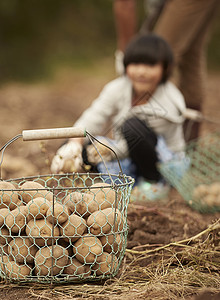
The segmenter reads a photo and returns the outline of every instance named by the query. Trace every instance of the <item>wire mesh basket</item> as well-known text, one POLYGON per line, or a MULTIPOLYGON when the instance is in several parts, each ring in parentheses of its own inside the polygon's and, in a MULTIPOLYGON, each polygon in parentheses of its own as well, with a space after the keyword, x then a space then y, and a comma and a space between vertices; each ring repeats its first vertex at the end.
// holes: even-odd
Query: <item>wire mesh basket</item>
POLYGON ((192 208, 204 213, 210 213, 220 211, 220 132, 216 131, 201 137, 189 143, 186 148, 186 159, 188 167, 183 161, 181 165, 180 162, 175 160, 160 164, 159 167, 160 171, 165 178, 170 182, 172 186, 176 188, 182 196, 192 208))
MULTIPOLYGON (((118 272, 126 249, 128 229, 127 220, 127 208, 134 179, 121 173, 112 175, 108 171, 104 174, 96 173, 74 173, 42 175, 5 180, 0 179, 0 243, 1 247, 0 260, 0 277, 8 281, 31 282, 74 282, 100 280, 114 277, 118 272)), ((87 133, 75 133, 73 128, 69 128, 70 132, 63 132, 63 128, 51 133, 51 130, 45 130, 41 132, 27 131, 11 140, 1 149, 3 162, 3 153, 7 146, 18 138, 23 136, 23 140, 31 140, 80 136, 92 136, 87 133)))

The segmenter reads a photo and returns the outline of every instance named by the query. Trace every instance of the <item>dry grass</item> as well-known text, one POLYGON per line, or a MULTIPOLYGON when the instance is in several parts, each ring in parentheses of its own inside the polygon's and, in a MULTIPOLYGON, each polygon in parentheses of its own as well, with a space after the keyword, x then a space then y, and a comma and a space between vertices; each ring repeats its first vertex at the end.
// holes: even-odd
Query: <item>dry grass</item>
POLYGON ((25 295, 24 299, 68 299, 97 299, 108 300, 125 299, 129 300, 138 299, 154 299, 158 300, 175 299, 187 299, 193 295, 196 295, 207 289, 214 294, 220 292, 220 277, 219 273, 220 265, 220 219, 206 229, 195 236, 181 241, 150 249, 146 246, 147 250, 140 251, 127 249, 119 275, 115 279, 108 280, 103 283, 92 283, 70 284, 57 285, 33 284, 9 284, 2 282, 0 286, 2 290, 25 289, 25 295))

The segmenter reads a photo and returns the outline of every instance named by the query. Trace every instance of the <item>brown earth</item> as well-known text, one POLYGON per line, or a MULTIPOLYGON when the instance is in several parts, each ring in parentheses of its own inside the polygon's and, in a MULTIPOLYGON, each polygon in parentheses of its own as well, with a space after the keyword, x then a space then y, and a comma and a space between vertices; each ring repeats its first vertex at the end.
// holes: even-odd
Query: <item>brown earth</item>
MULTIPOLYGON (((98 68, 92 68, 89 72, 70 69, 59 70, 50 82, 42 82, 31 84, 27 84, 15 82, 9 83, 0 88, 0 122, 1 126, 0 137, 0 147, 13 137, 22 132, 22 130, 71 126, 80 114, 98 94, 104 84, 114 77, 111 60, 105 60, 99 64, 98 68)), ((209 225, 220 217, 220 213, 208 214, 203 214, 191 209, 176 191, 172 189, 168 200, 155 202, 133 202, 129 205, 128 214, 129 233, 127 248, 142 250, 151 245, 163 245, 188 238, 195 235, 203 230, 209 225)), ((56 140, 43 142, 25 142, 21 139, 12 143, 5 151, 1 171, 3 179, 50 173, 49 167, 52 156, 62 141, 56 140)), ((219 121, 220 115, 219 104, 220 98, 220 73, 209 73, 207 85, 207 98, 203 110, 204 115, 219 121)), ((47 299, 45 295, 38 298, 37 294, 32 295, 27 289, 9 286, 0 289, 0 296, 4 299, 47 299)), ((203 123, 201 132, 205 134, 217 128, 215 124, 203 123)), ((148 265, 149 261, 141 261, 144 266, 148 265)), ((74 299, 68 297, 59 299, 74 299)), ((100 299, 95 297, 90 299, 100 299)))

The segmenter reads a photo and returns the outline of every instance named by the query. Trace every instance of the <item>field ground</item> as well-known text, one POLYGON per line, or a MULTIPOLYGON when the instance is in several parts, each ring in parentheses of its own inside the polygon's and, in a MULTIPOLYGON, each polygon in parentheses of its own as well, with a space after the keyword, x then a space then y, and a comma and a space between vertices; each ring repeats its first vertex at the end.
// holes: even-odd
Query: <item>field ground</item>
MULTIPOLYGON (((129 234, 127 251, 120 271, 117 277, 111 281, 100 284, 83 284, 56 286, 23 285, 0 283, 0 297, 5 300, 26 299, 103 299, 107 300, 120 299, 195 299, 199 300, 212 299, 220 299, 219 255, 219 223, 220 213, 210 214, 202 214, 190 208, 176 191, 172 190, 167 200, 153 203, 145 202, 131 202, 128 211, 129 234), (208 227, 215 222, 215 227, 208 227), (139 255, 136 251, 142 251, 139 255)), ((1 146, 25 129, 33 129, 71 126, 80 114, 98 94, 103 85, 114 77, 111 61, 107 59, 101 62, 98 67, 86 72, 66 68, 58 71, 51 81, 28 84, 13 82, 0 87, 0 122, 1 126, 0 141, 1 146)), ((10 145, 4 155, 2 167, 2 179, 42 174, 49 174, 49 163, 55 151, 61 142, 57 140, 43 142, 25 142, 19 140, 10 145)), ((216 120, 220 120, 220 111, 219 107, 220 99, 220 73, 210 73, 208 74, 207 91, 207 99, 203 109, 203 114, 216 120)), ((204 123, 202 127, 202 135, 216 129, 216 125, 204 123)))

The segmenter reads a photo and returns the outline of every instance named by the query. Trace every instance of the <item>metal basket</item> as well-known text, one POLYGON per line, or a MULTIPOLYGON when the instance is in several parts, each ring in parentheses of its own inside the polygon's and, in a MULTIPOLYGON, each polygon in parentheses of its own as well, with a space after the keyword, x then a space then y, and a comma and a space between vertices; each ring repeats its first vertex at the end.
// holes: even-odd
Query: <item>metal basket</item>
MULTIPOLYGON (((134 181, 131 177, 124 175, 122 171, 118 174, 110 174, 107 169, 106 174, 94 173, 83 173, 51 174, 6 180, 0 179, 0 242, 1 246, 0 259, 0 276, 8 281, 31 282, 50 282, 54 283, 88 281, 107 279, 117 274, 126 249, 128 229, 127 220, 127 209, 132 186, 134 181)), ((93 142, 93 138, 88 132, 76 131, 73 127, 53 130, 25 131, 11 140, 1 148, 2 154, 2 164, 4 151, 9 144, 21 137, 25 140, 86 136, 93 142)))
POLYGON ((181 165, 184 170, 186 166, 175 160, 160 164, 159 169, 162 174, 172 186, 176 188, 182 196, 192 208, 204 213, 209 213, 220 211, 220 132, 217 131, 201 137, 189 143, 186 148, 186 158, 189 164, 188 169, 184 172, 181 171, 181 165))

